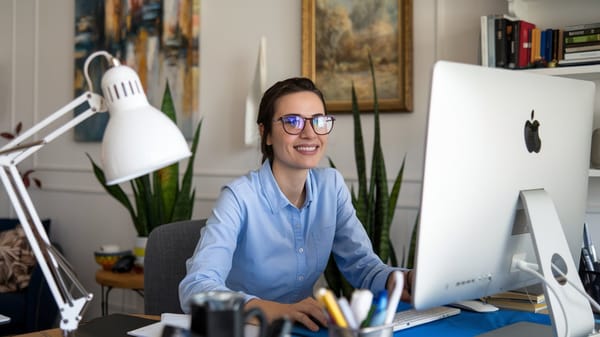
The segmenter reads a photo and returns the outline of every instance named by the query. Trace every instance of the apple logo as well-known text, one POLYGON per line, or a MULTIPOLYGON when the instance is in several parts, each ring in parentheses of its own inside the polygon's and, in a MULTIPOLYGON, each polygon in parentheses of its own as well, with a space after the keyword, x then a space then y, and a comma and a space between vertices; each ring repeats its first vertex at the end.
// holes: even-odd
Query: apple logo
POLYGON ((534 119, 534 109, 531 112, 531 120, 526 120, 524 128, 524 134, 525 142, 528 152, 532 152, 539 153, 541 146, 541 140, 539 135, 539 131, 540 123, 534 119))

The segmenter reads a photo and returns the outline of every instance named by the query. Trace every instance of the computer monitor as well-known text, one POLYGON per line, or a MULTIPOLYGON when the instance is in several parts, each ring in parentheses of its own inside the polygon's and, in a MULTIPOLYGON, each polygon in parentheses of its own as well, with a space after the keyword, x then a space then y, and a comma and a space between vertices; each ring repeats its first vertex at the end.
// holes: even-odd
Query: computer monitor
MULTIPOLYGON (((434 65, 427 129, 423 182, 418 228, 413 295, 413 305, 419 309, 477 298, 541 282, 537 278, 516 268, 514 261, 520 259, 537 264, 544 275, 559 284, 548 270, 550 258, 567 272, 567 277, 580 282, 577 273, 586 207, 595 86, 590 82, 517 71, 440 61, 434 65)), ((566 320, 571 331, 593 329, 593 316, 588 301, 570 286, 562 286, 545 291, 554 327, 560 336, 564 334, 566 320), (557 302, 572 296, 571 303, 557 302), (572 312, 565 313, 560 309, 568 307, 572 312)))

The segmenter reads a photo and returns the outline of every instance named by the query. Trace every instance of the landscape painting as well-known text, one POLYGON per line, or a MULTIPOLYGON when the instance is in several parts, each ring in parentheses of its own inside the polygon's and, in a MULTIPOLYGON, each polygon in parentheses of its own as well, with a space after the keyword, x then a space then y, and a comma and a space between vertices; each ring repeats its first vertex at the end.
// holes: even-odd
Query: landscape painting
POLYGON ((313 79, 325 95, 328 111, 351 112, 351 88, 354 83, 361 111, 372 111, 373 107, 372 83, 368 59, 371 55, 376 75, 380 111, 412 111, 412 0, 373 0, 367 1, 345 0, 302 0, 302 75, 313 79))

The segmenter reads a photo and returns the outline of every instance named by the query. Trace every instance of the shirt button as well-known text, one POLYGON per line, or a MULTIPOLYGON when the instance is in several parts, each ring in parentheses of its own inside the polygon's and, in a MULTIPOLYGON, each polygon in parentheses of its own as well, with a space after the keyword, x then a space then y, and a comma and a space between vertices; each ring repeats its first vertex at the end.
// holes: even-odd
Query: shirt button
POLYGON ((304 279, 304 277, 303 276, 299 276, 298 279, 299 281, 303 281, 304 279))
POLYGON ((303 248, 299 248, 298 251, 301 255, 304 251, 304 249, 303 248))

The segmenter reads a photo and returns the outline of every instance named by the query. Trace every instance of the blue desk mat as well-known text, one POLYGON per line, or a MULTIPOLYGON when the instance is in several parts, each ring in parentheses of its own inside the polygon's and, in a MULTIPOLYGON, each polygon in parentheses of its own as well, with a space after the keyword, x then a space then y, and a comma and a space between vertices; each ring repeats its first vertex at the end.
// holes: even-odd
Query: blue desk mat
MULTIPOLYGON (((549 316, 545 314, 539 314, 527 312, 500 309, 499 311, 488 313, 482 313, 472 312, 464 310, 458 315, 439 320, 429 323, 395 332, 394 336, 468 336, 474 336, 521 321, 525 321, 549 325, 551 324, 549 316)), ((313 332, 299 325, 295 325, 292 330, 292 336, 311 337, 328 337, 328 330, 323 328, 316 332, 313 332)), ((411 305, 407 303, 401 302, 398 307, 398 311, 410 309, 411 305)))

